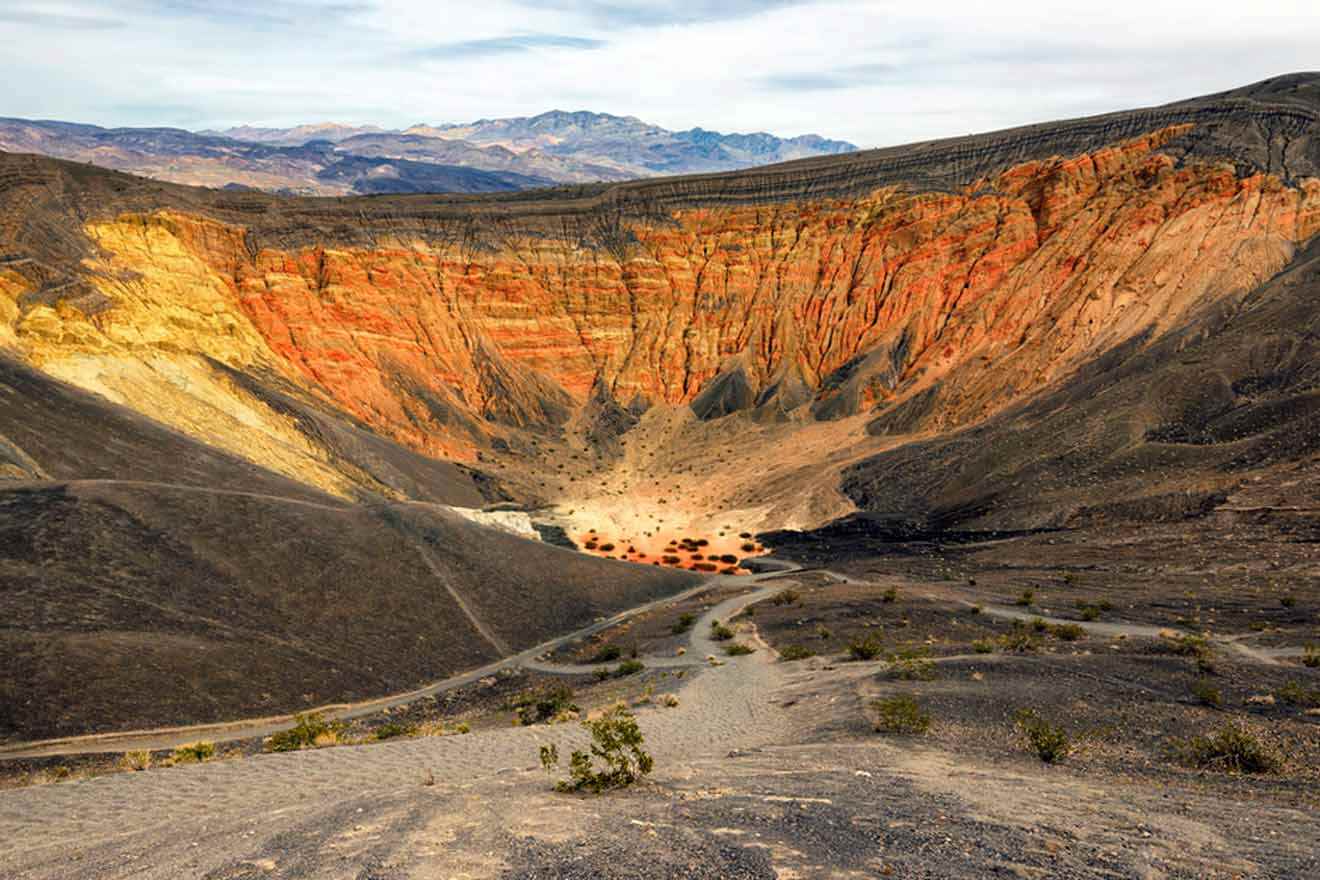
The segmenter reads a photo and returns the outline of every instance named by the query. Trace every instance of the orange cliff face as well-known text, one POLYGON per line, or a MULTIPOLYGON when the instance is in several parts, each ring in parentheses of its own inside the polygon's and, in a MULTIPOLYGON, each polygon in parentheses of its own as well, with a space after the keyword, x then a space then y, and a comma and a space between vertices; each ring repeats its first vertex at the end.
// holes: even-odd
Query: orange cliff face
MULTIPOLYGON (((123 216, 88 227, 102 254, 87 265, 110 307, 92 316, 50 305, 12 316, 0 333, 12 333, 31 359, 60 375, 291 473, 330 465, 288 425, 197 365, 201 355, 241 369, 268 369, 415 450, 463 459, 510 430, 566 423, 600 380, 622 405, 689 404, 720 374, 738 374, 751 400, 805 387, 818 417, 829 418, 895 405, 936 386, 944 404, 912 429, 972 422, 1032 392, 1125 340, 1167 328, 1199 307, 1245 293, 1282 268, 1299 244, 1320 230, 1320 180, 1292 187, 1269 175, 1238 178, 1229 165, 1175 161, 1159 148, 1187 128, 1181 125, 1084 155, 1025 163, 957 192, 915 194, 890 186, 860 198, 676 211, 668 221, 633 222, 627 246, 596 250, 567 237, 505 236, 481 249, 402 241, 371 248, 251 248, 244 229, 180 211, 123 216), (256 424, 270 449, 252 453, 246 431, 256 424)), ((316 478, 334 490, 344 488, 332 468, 316 478)))

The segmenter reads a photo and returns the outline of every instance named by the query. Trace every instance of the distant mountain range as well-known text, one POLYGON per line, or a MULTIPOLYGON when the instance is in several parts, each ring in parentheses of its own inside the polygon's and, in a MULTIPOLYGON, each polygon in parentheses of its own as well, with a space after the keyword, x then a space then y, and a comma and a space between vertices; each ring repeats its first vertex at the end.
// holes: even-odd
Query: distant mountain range
POLYGON ((59 121, 0 118, 0 150, 45 154, 180 183, 320 195, 399 192, 472 192, 513 190, 558 184, 623 180, 660 175, 726 171, 793 159, 855 151, 855 145, 810 134, 786 139, 765 133, 723 134, 698 128, 674 132, 638 119, 587 112, 552 111, 541 115, 432 126, 420 124, 401 130, 327 122, 283 128, 242 127, 194 132, 171 128, 109 128, 59 121))

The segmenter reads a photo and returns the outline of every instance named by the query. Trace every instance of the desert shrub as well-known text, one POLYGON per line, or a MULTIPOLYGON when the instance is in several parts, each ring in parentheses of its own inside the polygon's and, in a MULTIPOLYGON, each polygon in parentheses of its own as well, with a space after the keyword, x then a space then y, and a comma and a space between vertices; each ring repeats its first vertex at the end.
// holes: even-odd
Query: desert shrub
POLYGON ((896 588, 891 586, 884 591, 881 596, 882 603, 893 603, 897 600, 898 592, 896 588))
POLYGON ((564 713, 579 711, 578 706, 572 702, 573 694, 572 689, 565 685, 556 685, 525 691, 515 696, 510 702, 511 707, 516 713, 520 724, 527 725, 551 721, 564 713))
POLYGON ((875 728, 878 732, 915 735, 927 733, 931 725, 931 716, 921 708, 920 704, 910 696, 903 695, 875 701, 871 704, 877 715, 875 728))
POLYGON ((607 543, 600 546, 600 551, 608 553, 615 549, 615 545, 612 543, 607 543))
POLYGON ((1086 632, 1084 628, 1077 624, 1062 624, 1052 627, 1052 634, 1059 639, 1066 641, 1076 641, 1081 639, 1085 636, 1086 632))
POLYGON ((831 630, 823 624, 818 624, 815 630, 815 633, 817 637, 823 640, 828 640, 833 637, 831 630))
POLYGON ((1047 721, 1039 716, 1033 709, 1021 709, 1016 715, 1015 719, 1017 727, 1030 749, 1044 763, 1053 764, 1063 760, 1072 750, 1071 738, 1063 727, 1047 721))
POLYGON ((815 656, 815 651, 807 647, 799 645, 787 645, 780 652, 780 660, 787 662, 800 661, 815 656))
POLYGON ((1011 631, 1001 636, 999 640, 1002 650, 1015 653, 1035 653, 1039 648, 1039 641, 1026 627, 1016 624, 1011 631))
POLYGON ((1306 708, 1313 708, 1320 707, 1320 689, 1309 689, 1305 687, 1298 681, 1289 681, 1276 691, 1276 696, 1278 700, 1288 705, 1306 708))
POLYGON ((849 659, 856 661, 872 661, 881 655, 882 647, 878 642, 869 638, 852 640, 847 647, 849 659))
POLYGON ((1200 679, 1192 685, 1192 694, 1200 704, 1214 708, 1222 706, 1222 696, 1218 687, 1214 686, 1212 682, 1207 679, 1200 679))
POLYGON ((1192 767, 1238 773, 1269 773, 1279 768, 1281 761, 1277 754, 1241 723, 1227 723, 1213 734, 1194 736, 1185 740, 1175 740, 1173 747, 1174 755, 1192 767))
POLYGON ((177 747, 172 754, 173 762, 177 764, 204 762, 214 757, 216 752, 214 743, 207 741, 199 741, 177 747))
POLYGON ((1280 602, 1283 608, 1290 609, 1296 606, 1296 598, 1291 595, 1284 595, 1280 597, 1280 602))
POLYGON ((645 669, 644 663, 639 660, 634 659, 630 659, 622 662, 615 668, 612 674, 613 678, 621 678, 633 675, 639 673, 645 669))
POLYGON ((318 713, 296 714, 294 727, 271 735, 265 742, 266 751, 283 752, 336 744, 343 731, 343 724, 327 721, 318 713))
POLYGON ((726 641, 732 639, 735 635, 732 629, 725 626, 718 621, 712 621, 711 636, 712 640, 719 641, 726 641))
POLYGON ((726 646, 724 650, 725 654, 729 656, 742 656, 754 653, 755 649, 751 646, 743 643, 734 643, 726 646))
POLYGON ((417 730, 416 726, 397 722, 387 722, 375 728, 372 732, 374 736, 377 740, 385 740, 395 738, 412 736, 416 734, 417 730))
POLYGON ((691 613, 682 613, 671 627, 671 632, 675 635, 681 634, 691 629, 696 619, 695 615, 691 613))
POLYGON ((973 615, 980 615, 983 611, 982 606, 978 605, 972 605, 969 609, 969 613, 973 615))
POLYGON ((754 544, 749 542, 750 543, 743 543, 739 548, 744 552, 753 552, 756 548, 754 544))
POLYGON ((621 648, 617 645, 613 644, 605 644, 586 662, 596 664, 612 662, 619 659, 622 654, 621 648))
POLYGON ((1029 623, 1032 630, 1037 633, 1046 633, 1049 629, 1049 625, 1044 618, 1038 616, 1032 618, 1029 623))
POLYGON ((1015 601, 1016 606, 1029 607, 1034 604, 1034 598, 1035 594, 1034 590, 1026 587, 1015 601))
POLYGON ((976 639, 971 644, 973 651, 978 654, 988 654, 993 652, 994 648, 994 643, 987 639, 976 639))
POLYGON ((771 599, 771 603, 777 606, 782 606, 794 604, 800 601, 801 596, 798 591, 790 588, 782 591, 774 595, 771 599))
POLYGON ((1180 656, 1191 656, 1195 661, 1198 671, 1205 675, 1211 675, 1216 674, 1217 668, 1215 656, 1208 639, 1203 636, 1187 634, 1172 639, 1170 645, 1172 652, 1180 656))
POLYGON ((1086 621, 1094 621, 1098 619, 1100 615, 1100 610, 1098 606, 1089 604, 1081 604, 1079 607, 1079 616, 1086 621))
POLYGON ((143 771, 149 769, 152 763, 151 752, 143 750, 127 751, 121 758, 120 762, 121 766, 125 769, 136 771, 143 771))
POLYGON ((662 705, 669 708, 673 708, 679 706, 679 699, 674 693, 665 693, 660 699, 661 706, 662 705))
POLYGON ((891 674, 898 679, 911 681, 924 680, 930 680, 936 678, 936 667, 934 661, 930 658, 928 649, 920 648, 900 651, 890 655, 889 660, 891 674))
POLYGON ((738 561, 738 557, 733 554, 724 554, 719 557, 719 561, 727 565, 735 565, 738 561))
POLYGON ((1302 657, 1302 661, 1305 666, 1309 668, 1320 668, 1320 645, 1308 645, 1305 649, 1302 657))
MULTIPOLYGON (((569 778, 556 783, 556 789, 562 792, 590 791, 596 793, 631 785, 652 771, 654 763, 651 755, 644 750, 644 738, 633 715, 622 705, 611 708, 598 718, 581 722, 591 735, 592 741, 588 751, 575 750, 570 757, 569 778)), ((540 747, 540 762, 547 773, 555 770, 560 762, 557 747, 551 744, 540 747)))

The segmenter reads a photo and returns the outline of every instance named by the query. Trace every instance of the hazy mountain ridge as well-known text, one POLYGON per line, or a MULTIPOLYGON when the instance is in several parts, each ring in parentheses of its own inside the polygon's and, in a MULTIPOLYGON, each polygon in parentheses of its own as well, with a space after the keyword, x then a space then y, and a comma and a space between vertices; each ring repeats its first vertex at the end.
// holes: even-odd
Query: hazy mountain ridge
POLYGON ((459 125, 431 126, 419 124, 404 130, 326 122, 279 128, 248 126, 194 132, 173 127, 111 128, 52 120, 0 118, 0 151, 36 153, 106 167, 176 183, 224 188, 249 188, 299 195, 338 195, 392 192, 471 192, 504 191, 565 183, 613 182, 665 174, 725 171, 791 159, 853 151, 853 145, 812 135, 783 139, 764 132, 727 135, 698 128, 676 133, 635 119, 594 113, 553 111, 530 118, 490 119, 459 125))

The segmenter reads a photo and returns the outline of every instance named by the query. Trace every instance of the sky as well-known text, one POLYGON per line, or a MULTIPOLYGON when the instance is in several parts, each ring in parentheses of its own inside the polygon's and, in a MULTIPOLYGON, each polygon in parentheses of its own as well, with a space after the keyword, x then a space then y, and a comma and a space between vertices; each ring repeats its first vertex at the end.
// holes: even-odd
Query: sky
POLYGON ((685 0, 666 4, 610 0, 483 0, 463 3, 428 0, 0 0, 0 116, 59 119, 111 126, 176 126, 195 130, 241 124, 282 126, 327 120, 392 127, 533 114, 556 108, 631 115, 668 128, 822 134, 868 148, 1161 103, 1243 85, 1277 74, 1320 68, 1320 3, 1308 2, 1057 1, 1053 3, 847 0, 685 0))

